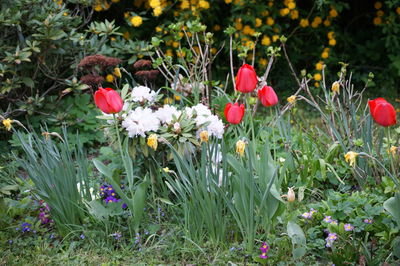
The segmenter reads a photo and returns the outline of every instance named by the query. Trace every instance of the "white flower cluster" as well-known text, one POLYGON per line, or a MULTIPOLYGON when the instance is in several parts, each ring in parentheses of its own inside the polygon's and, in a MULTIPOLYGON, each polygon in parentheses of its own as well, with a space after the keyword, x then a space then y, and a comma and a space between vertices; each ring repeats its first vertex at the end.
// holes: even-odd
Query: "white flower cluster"
POLYGON ((149 108, 136 107, 137 108, 129 112, 127 116, 122 123, 122 125, 128 132, 128 137, 135 137, 139 135, 145 137, 145 133, 151 131, 156 132, 160 125, 160 121, 156 114, 149 108))
POLYGON ((147 101, 150 103, 152 103, 155 99, 157 95, 157 93, 149 88, 145 86, 138 86, 134 88, 133 87, 131 94, 131 98, 133 102, 143 102, 147 101))
POLYGON ((169 124, 172 120, 174 115, 177 119, 181 114, 182 112, 178 110, 177 109, 175 106, 165 105, 164 106, 156 111, 155 114, 158 118, 162 124, 169 124))
POLYGON ((224 123, 223 125, 221 118, 220 120, 218 116, 212 114, 210 109, 206 106, 202 104, 198 104, 195 106, 186 108, 186 112, 189 118, 194 117, 194 118, 196 122, 196 126, 201 128, 197 131, 197 136, 203 130, 207 130, 209 134, 209 136, 214 136, 218 138, 222 138, 224 131, 224 123))

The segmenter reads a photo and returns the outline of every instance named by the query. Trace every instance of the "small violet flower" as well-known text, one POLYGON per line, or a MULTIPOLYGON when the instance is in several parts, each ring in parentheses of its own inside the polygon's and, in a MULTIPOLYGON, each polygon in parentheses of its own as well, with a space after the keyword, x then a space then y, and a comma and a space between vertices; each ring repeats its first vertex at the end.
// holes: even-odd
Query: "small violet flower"
POLYGON ((324 240, 326 240, 326 245, 324 246, 328 247, 332 247, 332 246, 334 242, 337 238, 337 234, 335 233, 329 233, 328 237, 324 240))
POLYGON ((345 231, 353 231, 354 230, 354 226, 350 224, 344 224, 344 227, 345 231))
POLYGON ((82 240, 85 239, 85 235, 83 234, 81 234, 80 237, 82 240))
POLYGON ((332 221, 331 216, 324 216, 326 217, 322 220, 328 223, 331 223, 332 221))
POLYGON ((267 253, 269 249, 269 247, 266 242, 263 242, 262 246, 260 247, 261 253, 261 255, 259 256, 261 259, 265 259, 268 258, 267 253))
POLYGON ((363 222, 367 224, 372 224, 373 222, 373 220, 371 219, 364 219, 363 222))

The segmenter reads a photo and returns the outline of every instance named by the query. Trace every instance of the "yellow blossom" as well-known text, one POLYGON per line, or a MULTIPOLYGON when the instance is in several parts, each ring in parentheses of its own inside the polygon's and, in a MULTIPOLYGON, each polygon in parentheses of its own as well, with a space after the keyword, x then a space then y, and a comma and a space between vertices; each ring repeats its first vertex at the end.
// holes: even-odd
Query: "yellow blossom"
POLYGON ((163 168, 163 171, 166 173, 172 172, 171 171, 168 167, 164 167, 166 168, 163 168))
POLYGON ((374 25, 378 25, 382 24, 382 19, 379 17, 375 17, 373 20, 374 25))
POLYGON ((322 79, 322 75, 320 73, 316 73, 315 75, 314 73, 314 78, 316 81, 320 81, 322 79))
POLYGON ((273 35, 272 38, 273 42, 277 42, 275 41, 279 40, 279 35, 273 35))
POLYGON ((244 154, 246 143, 242 140, 238 140, 236 144, 236 153, 240 155, 241 156, 245 155, 244 154))
POLYGON ((153 10, 153 15, 156 17, 160 16, 162 13, 162 8, 163 7, 159 6, 154 9, 153 10))
POLYGON ((7 131, 10 131, 12 126, 13 120, 12 120, 9 118, 5 119, 2 121, 3 126, 5 127, 7 131))
POLYGON ((168 56, 172 57, 173 55, 173 53, 171 49, 167 49, 165 53, 166 56, 168 56))
POLYGON ((177 51, 176 54, 178 57, 182 58, 186 56, 186 52, 184 51, 177 51))
POLYGON ((324 21, 324 26, 329 27, 331 25, 331 21, 327 19, 324 21))
POLYGON ((273 5, 273 1, 269 1, 268 4, 269 7, 272 7, 273 5))
POLYGON ((113 73, 116 77, 121 78, 122 75, 121 74, 120 68, 114 68, 114 72, 113 73))
POLYGON ((269 46, 271 43, 271 39, 267 36, 264 35, 261 41, 261 44, 265 46, 269 46))
POLYGON ((210 6, 209 2, 204 0, 200 0, 199 3, 199 7, 205 9, 209 9, 210 7, 210 6))
POLYGON ((268 17, 266 21, 266 24, 270 26, 274 25, 274 19, 272 17, 268 17))
POLYGON ((268 63, 268 60, 264 58, 260 58, 259 60, 259 64, 265 67, 268 63))
POLYGON ((289 97, 288 96, 287 100, 290 104, 294 104, 296 101, 296 95, 293 95, 289 97))
POLYGON ((160 0, 150 0, 149 3, 150 7, 154 9, 157 7, 159 7, 161 5, 160 0))
POLYGON ((182 98, 178 95, 174 95, 174 99, 177 101, 180 101, 181 99, 182 98))
POLYGON ((291 19, 294 20, 298 18, 299 16, 299 14, 298 10, 291 10, 290 15, 291 19))
POLYGON ((320 62, 316 63, 315 67, 317 71, 318 69, 320 72, 323 68, 323 61, 318 61, 320 62))
POLYGON ((328 39, 333 39, 334 37, 334 33, 335 32, 331 31, 330 32, 329 31, 327 35, 328 39))
POLYGON ((314 85, 314 87, 318 88, 320 86, 319 82, 315 82, 314 85))
POLYGON ((207 130, 202 130, 204 131, 201 131, 199 135, 200 137, 200 142, 203 143, 201 142, 205 142, 207 143, 209 139, 209 134, 207 130))
POLYGON ((251 35, 255 32, 254 29, 252 29, 249 25, 245 25, 243 29, 243 33, 246 35, 251 35))
POLYGON ((290 10, 289 8, 282 8, 284 9, 280 9, 280 14, 281 16, 285 16, 289 14, 290 10))
POLYGON ((163 102, 165 103, 163 104, 172 104, 173 103, 173 99, 168 97, 166 98, 165 98, 163 102))
POLYGON ((293 189, 293 187, 289 187, 288 189, 287 198, 288 202, 294 202, 296 197, 295 198, 295 193, 293 189))
POLYGON ((158 144, 158 138, 156 134, 152 134, 148 137, 147 141, 147 145, 155 151, 157 150, 158 144))
POLYGON ((337 81, 335 81, 332 85, 331 90, 336 93, 339 93, 340 91, 340 83, 337 81))
POLYGON ((378 10, 376 13, 378 17, 380 17, 384 15, 384 12, 382 10, 378 10))
POLYGON ((211 47, 211 52, 212 54, 216 54, 217 52, 217 50, 214 46, 212 49, 211 47))
POLYGON ((100 4, 96 4, 94 7, 94 10, 97 12, 99 12, 103 10, 102 6, 100 4))
POLYGON ((176 41, 172 43, 172 47, 174 48, 178 48, 179 46, 179 42, 176 42, 176 41))
POLYGON ((311 23, 311 27, 314 28, 316 28, 320 25, 314 21, 311 23))
POLYGON ((225 0, 226 5, 227 4, 229 4, 233 1, 231 0, 225 0))
POLYGON ((111 37, 110 40, 112 41, 116 41, 116 38, 115 37, 111 37))
POLYGON ((294 9, 295 7, 296 9, 296 3, 292 2, 289 2, 291 3, 287 3, 289 4, 287 5, 290 10, 294 9))
POLYGON ((64 11, 63 16, 68 16, 68 12, 65 12, 64 11))
POLYGON ((236 31, 237 30, 239 31, 243 29, 243 24, 242 23, 237 21, 235 24, 236 31))
POLYGON ((304 28, 308 26, 309 26, 309 22, 308 19, 301 19, 300 22, 300 26, 304 28))
POLYGON ((390 153, 394 156, 396 153, 398 149, 399 148, 395 146, 391 146, 389 150, 388 149, 388 153, 390 153))
POLYGON ((215 24, 213 28, 214 30, 215 31, 220 31, 221 30, 221 26, 217 24, 216 25, 215 24))
POLYGON ((135 16, 130 19, 131 24, 135 27, 139 27, 142 23, 143 21, 141 17, 139 16, 135 16))
POLYGON ((329 42, 330 47, 331 46, 335 46, 336 44, 336 40, 334 39, 330 39, 329 42))
POLYGON ((190 3, 188 2, 190 1, 184 0, 181 2, 180 9, 182 10, 191 8, 190 7, 190 3))
POLYGON ((329 52, 324 51, 323 53, 322 51, 321 58, 325 59, 329 57, 329 52))
POLYGON ((162 28, 161 27, 157 27, 155 28, 156 32, 161 32, 162 30, 162 28))
POLYGON ((257 28, 261 26, 262 24, 262 20, 260 18, 256 18, 255 21, 255 27, 257 27, 257 28))
POLYGON ((376 3, 375 1, 374 8, 377 9, 381 9, 382 7, 382 3, 378 1, 376 3))
POLYGON ((110 83, 112 83, 114 80, 114 76, 112 74, 108 74, 106 77, 106 81, 110 83))
POLYGON ((128 18, 130 16, 129 13, 130 12, 124 12, 123 16, 124 14, 124 18, 128 18))
POLYGON ((266 10, 264 11, 260 14, 264 17, 268 16, 269 15, 269 11, 266 10))
POLYGON ((349 163, 350 166, 354 167, 356 162, 356 158, 359 154, 355 152, 351 151, 348 152, 344 155, 345 161, 349 163))
POLYGON ((329 12, 329 16, 333 18, 337 17, 338 15, 338 13, 336 9, 331 9, 329 12))

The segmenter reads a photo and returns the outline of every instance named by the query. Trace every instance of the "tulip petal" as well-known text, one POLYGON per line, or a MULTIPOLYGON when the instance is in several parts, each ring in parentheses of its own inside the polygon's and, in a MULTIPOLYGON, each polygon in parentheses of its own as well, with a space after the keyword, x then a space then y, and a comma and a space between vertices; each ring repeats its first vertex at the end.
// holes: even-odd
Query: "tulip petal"
POLYGON ((258 82, 257 75, 253 67, 247 64, 244 64, 239 70, 237 75, 236 82, 236 89, 240 91, 240 92, 247 93, 254 91, 256 87, 258 82))
POLYGON ((120 96, 116 91, 111 89, 107 91, 106 96, 107 102, 109 107, 110 113, 117 113, 121 111, 123 106, 123 102, 120 96))
POLYGON ((386 102, 381 102, 375 106, 374 111, 372 114, 373 119, 380 125, 386 127, 394 125, 397 123, 396 118, 396 112, 394 108, 390 103, 386 102))
POLYGON ((98 108, 105 113, 109 114, 110 112, 110 110, 107 101, 106 95, 107 91, 102 88, 98 88, 100 89, 96 91, 94 97, 95 103, 98 108))

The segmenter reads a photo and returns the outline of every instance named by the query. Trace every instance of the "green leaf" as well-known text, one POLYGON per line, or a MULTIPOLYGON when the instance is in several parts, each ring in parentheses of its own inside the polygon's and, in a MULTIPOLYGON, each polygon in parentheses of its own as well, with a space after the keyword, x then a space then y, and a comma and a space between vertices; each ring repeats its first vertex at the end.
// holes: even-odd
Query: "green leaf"
POLYGON ((21 79, 23 83, 27 86, 31 88, 33 88, 35 84, 34 83, 34 82, 31 78, 27 77, 22 77, 22 79, 21 79))
POLYGON ((385 201, 383 205, 385 210, 389 212, 393 217, 398 224, 399 227, 400 225, 400 194, 397 193, 395 196, 396 197, 392 197, 385 201))
POLYGON ((145 181, 138 185, 138 186, 132 201, 132 205, 133 209, 132 208, 133 216, 133 223, 134 229, 137 233, 139 230, 139 226, 143 215, 145 202, 147 194, 147 190, 149 183, 146 179, 145 181))
POLYGON ((105 165, 100 161, 96 159, 93 159, 93 162, 98 171, 104 175, 109 178, 112 178, 113 176, 113 172, 109 167, 105 165))

